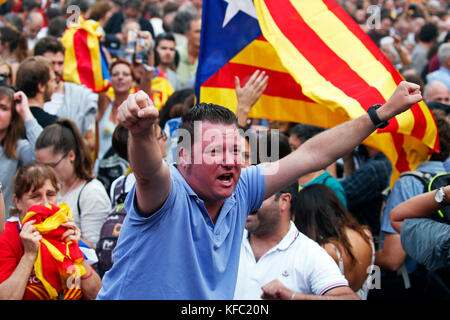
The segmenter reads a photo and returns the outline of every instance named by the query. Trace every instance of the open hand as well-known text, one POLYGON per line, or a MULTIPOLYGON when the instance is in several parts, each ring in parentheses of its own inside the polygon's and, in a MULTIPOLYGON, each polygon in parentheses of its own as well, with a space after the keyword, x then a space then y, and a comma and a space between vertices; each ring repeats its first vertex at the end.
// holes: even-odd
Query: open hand
POLYGON ((34 117, 30 110, 28 100, 26 95, 21 91, 14 93, 14 96, 15 108, 17 112, 22 118, 24 122, 25 122, 33 118, 35 118, 34 117))
POLYGON ((268 77, 264 71, 256 70, 244 86, 245 87, 241 87, 239 77, 235 76, 235 87, 238 103, 238 108, 241 108, 248 113, 250 109, 258 100, 266 88, 268 83, 268 77))

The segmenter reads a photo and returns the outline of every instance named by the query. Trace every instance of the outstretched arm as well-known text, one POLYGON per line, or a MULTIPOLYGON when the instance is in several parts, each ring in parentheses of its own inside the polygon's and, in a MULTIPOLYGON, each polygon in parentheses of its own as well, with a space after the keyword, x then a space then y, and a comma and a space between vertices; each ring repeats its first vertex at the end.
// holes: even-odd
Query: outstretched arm
MULTIPOLYGON (((275 162, 270 163, 266 165, 266 189, 265 198, 269 197, 305 174, 324 168, 344 155, 349 153, 376 129, 368 114, 366 114, 358 118, 344 123, 331 129, 326 130, 310 139, 289 155, 275 162)), ((419 86, 415 84, 403 81, 399 85, 391 97, 383 106, 376 110, 377 114, 381 121, 385 121, 405 111, 422 99, 419 86)))
POLYGON ((117 117, 120 124, 129 130, 128 153, 132 170, 136 178, 136 192, 137 204, 141 215, 148 216, 159 209, 167 198, 169 194, 171 185, 169 168, 162 158, 159 145, 156 137, 154 133, 156 122, 159 114, 148 95, 141 90, 135 94, 130 95, 122 104, 119 108, 117 117))
MULTIPOLYGON (((420 218, 429 217, 438 210, 442 209, 442 205, 438 204, 434 199, 437 190, 432 190, 432 191, 421 194, 411 198, 403 202, 396 207, 391 211, 390 217, 392 226, 396 231, 400 233, 402 224, 405 219, 412 218, 420 218)), ((450 185, 443 188, 446 195, 447 203, 448 205, 450 202, 450 185)))

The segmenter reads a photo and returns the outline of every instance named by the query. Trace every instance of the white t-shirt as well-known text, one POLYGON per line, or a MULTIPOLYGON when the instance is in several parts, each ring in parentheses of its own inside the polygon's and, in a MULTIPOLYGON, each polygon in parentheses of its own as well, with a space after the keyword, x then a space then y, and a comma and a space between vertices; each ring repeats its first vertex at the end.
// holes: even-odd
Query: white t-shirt
POLYGON ((274 247, 267 252, 256 262, 255 258, 248 239, 248 231, 244 230, 244 236, 241 249, 238 276, 235 290, 234 299, 241 300, 256 300, 261 299, 262 291, 261 287, 274 280, 278 280, 288 288, 298 293, 307 294, 322 295, 334 288, 342 286, 348 286, 348 282, 340 271, 337 265, 330 255, 320 246, 314 241, 298 231, 293 222, 291 222, 290 229, 283 239, 274 247))
POLYGON ((75 222, 81 231, 81 237, 84 238, 90 242, 95 246, 99 239, 101 229, 106 218, 111 209, 111 203, 108 195, 102 183, 98 179, 94 179, 87 183, 84 189, 82 190, 83 185, 81 185, 75 189, 70 191, 63 196, 58 195, 58 203, 66 203, 70 208, 75 222), (81 219, 78 210, 77 203, 80 192, 81 191, 80 201, 81 219))

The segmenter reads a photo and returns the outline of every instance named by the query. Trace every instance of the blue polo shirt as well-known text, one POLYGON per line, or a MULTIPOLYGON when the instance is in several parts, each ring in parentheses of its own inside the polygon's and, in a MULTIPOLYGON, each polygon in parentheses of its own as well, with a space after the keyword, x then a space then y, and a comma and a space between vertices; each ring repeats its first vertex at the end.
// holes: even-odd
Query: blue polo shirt
POLYGON ((124 221, 116 248, 113 255, 114 265, 102 278, 102 288, 98 295, 97 299, 187 299, 191 300, 202 299, 232 299, 234 292, 238 269, 240 249, 246 218, 249 212, 259 209, 264 198, 265 188, 264 166, 252 166, 241 171, 240 179, 232 195, 225 200, 215 225, 213 223, 202 201, 191 188, 174 165, 170 165, 171 189, 169 196, 161 208, 148 218, 142 217, 137 212, 134 186, 124 203, 128 213, 124 221))

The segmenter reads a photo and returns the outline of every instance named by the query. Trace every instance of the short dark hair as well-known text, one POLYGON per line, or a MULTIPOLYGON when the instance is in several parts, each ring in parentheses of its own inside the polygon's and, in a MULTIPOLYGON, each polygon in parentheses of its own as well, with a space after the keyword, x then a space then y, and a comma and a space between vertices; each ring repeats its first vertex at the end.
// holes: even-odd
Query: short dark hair
POLYGON ((295 205, 297 198, 299 187, 298 181, 294 182, 294 183, 287 186, 286 186, 278 192, 275 195, 275 200, 278 201, 282 194, 289 193, 291 196, 291 204, 290 208, 291 218, 294 212, 295 206, 295 205))
POLYGON ((49 24, 48 25, 48 35, 56 37, 62 37, 65 31, 67 26, 67 19, 61 16, 57 16, 50 20, 49 24))
POLYGON ((126 0, 124 4, 124 8, 128 9, 128 8, 141 11, 141 1, 139 0, 126 0))
POLYGON ((87 12, 89 8, 89 2, 86 0, 71 0, 67 2, 63 9, 63 12, 67 12, 67 8, 72 5, 77 6, 79 7, 81 12, 87 12))
POLYGON ((37 41, 34 47, 33 54, 36 56, 41 56, 45 54, 47 52, 57 53, 59 52, 64 53, 64 47, 61 42, 55 37, 51 36, 47 36, 42 38, 37 41))
POLYGON ((33 98, 37 95, 38 91, 38 84, 46 85, 50 79, 50 73, 53 69, 49 60, 41 56, 32 56, 24 60, 19 66, 17 73, 16 82, 16 86, 19 90, 23 91, 28 98, 33 98))
POLYGON ((184 108, 185 101, 189 98, 193 96, 195 97, 195 93, 194 89, 190 88, 182 89, 176 91, 169 97, 164 106, 160 111, 159 116, 160 114, 160 124, 163 129, 167 121, 173 118, 172 113, 173 115, 172 108, 177 108, 180 109, 176 112, 177 116, 183 116, 185 112, 187 112, 190 107, 193 107, 195 103, 189 106, 189 108, 184 108), (183 114, 179 115, 181 110, 183 114))
MULTIPOLYGON (((179 129, 183 129, 187 131, 190 135, 191 139, 191 145, 195 142, 194 123, 198 121, 202 122, 209 122, 215 124, 226 124, 235 125, 238 129, 238 124, 237 119, 234 113, 230 110, 222 106, 214 104, 206 103, 199 103, 190 109, 183 117, 179 129)), ((182 142, 183 135, 180 135, 178 143, 182 142)))
POLYGON ((33 0, 23 0, 20 8, 20 12, 30 11, 34 9, 40 9, 40 5, 37 1, 33 0))
POLYGON ((129 132, 127 128, 121 125, 117 125, 113 133, 112 138, 112 146, 113 150, 117 153, 117 155, 127 161, 129 161, 128 158, 128 148, 127 148, 129 132))
POLYGON ((155 42, 155 48, 157 47, 159 43, 163 40, 173 41, 176 42, 175 38, 173 34, 169 32, 163 32, 156 37, 155 42))
POLYGON ((318 127, 313 125, 305 124, 297 124, 291 129, 290 133, 291 135, 293 134, 294 135, 303 143, 319 133, 325 130, 324 128, 318 127))
POLYGON ((190 24, 191 22, 194 18, 192 14, 188 11, 184 10, 177 12, 172 23, 170 27, 172 31, 173 32, 181 34, 184 34, 185 32, 189 32, 190 28, 190 24))
POLYGON ((426 23, 421 29, 418 36, 419 40, 425 42, 430 42, 437 38, 438 34, 438 29, 436 25, 432 23, 426 23))

